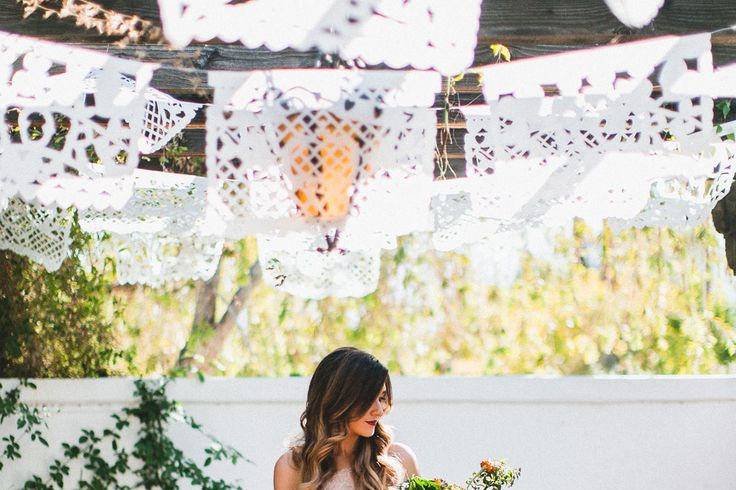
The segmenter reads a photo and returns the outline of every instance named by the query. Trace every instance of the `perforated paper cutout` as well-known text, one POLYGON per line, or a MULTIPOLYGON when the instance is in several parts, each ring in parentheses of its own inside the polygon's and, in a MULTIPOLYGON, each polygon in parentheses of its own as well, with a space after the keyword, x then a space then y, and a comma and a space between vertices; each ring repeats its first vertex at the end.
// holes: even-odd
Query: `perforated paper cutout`
POLYGON ((356 60, 369 64, 386 64, 394 68, 410 66, 420 69, 435 69, 447 75, 459 73, 472 64, 478 31, 481 0, 319 0, 251 0, 247 2, 233 2, 229 0, 158 0, 165 36, 174 46, 184 47, 193 40, 208 41, 216 37, 226 42, 238 41, 250 48, 265 46, 273 51, 288 48, 303 50, 316 48, 325 53, 336 53, 345 60, 356 60))
POLYGON ((651 184, 677 176, 691 179, 710 174, 712 169, 702 166, 702 154, 716 138, 712 123, 713 100, 707 97, 672 93, 671 86, 687 74, 712 72, 709 35, 697 35, 683 38, 669 37, 491 66, 483 69, 484 95, 489 105, 464 109, 468 131, 465 142, 468 177, 477 181, 473 197, 473 212, 480 217, 501 220, 503 230, 538 223, 553 225, 577 215, 596 222, 606 217, 626 219, 633 217, 647 205, 651 184), (660 87, 657 91, 649 78, 656 72, 660 87))
POLYGON ((185 129, 194 118, 201 107, 201 104, 180 101, 160 91, 150 88, 145 92, 146 104, 141 139, 139 145, 141 153, 146 154, 155 153, 164 147, 172 138, 185 129))
MULTIPOLYGON (((144 154, 154 153, 162 148, 175 136, 188 126, 202 106, 201 104, 180 101, 162 92, 151 87, 146 87, 144 94, 146 104, 141 127, 141 133, 138 143, 140 152, 144 154)), ((126 76, 121 76, 120 81, 123 94, 131 100, 137 97, 135 82, 126 76)), ((97 80, 99 76, 99 70, 95 70, 85 80, 87 93, 95 94, 97 88, 97 80)), ((125 119, 130 121, 130 116, 125 119)))
POLYGON ((104 208, 109 206, 120 207, 130 195, 132 184, 121 177, 132 174, 138 162, 138 143, 146 102, 142 95, 131 95, 120 84, 122 75, 132 79, 137 94, 143 94, 151 77, 154 65, 109 57, 102 53, 78 49, 4 33, 0 33, 0 102, 9 131, 0 131, 0 200, 17 195, 28 201, 35 200, 45 205, 51 205, 104 208), (86 78, 97 72, 97 92, 93 95, 86 93, 86 78))
POLYGON ((439 87, 439 76, 431 73, 361 72, 338 70, 290 70, 244 74, 210 72, 210 84, 215 87, 215 104, 207 110, 207 168, 211 187, 231 215, 228 221, 236 221, 243 235, 252 233, 318 230, 341 227, 370 207, 364 198, 367 193, 363 188, 386 189, 378 181, 403 182, 402 175, 432 176, 436 123, 434 111, 419 106, 430 106, 439 87))
POLYGON ((679 151, 699 151, 710 142, 714 133, 712 125, 713 102, 711 98, 673 92, 672 87, 693 74, 707 74, 713 71, 709 35, 703 34, 679 38, 671 36, 607 47, 584 50, 483 67, 483 94, 489 106, 485 109, 470 108, 468 114, 494 118, 493 123, 486 126, 487 137, 494 142, 494 157, 499 158, 519 156, 544 157, 551 155, 577 156, 590 152, 666 149, 666 142, 674 139, 680 143, 679 151), (648 78, 658 69, 659 93, 648 78), (693 69, 688 68, 687 62, 692 62, 693 69))
POLYGON ((69 212, 54 208, 49 208, 34 204, 28 204, 16 198, 9 200, 5 208, 0 211, 0 249, 6 249, 27 257, 36 262, 41 264, 50 272, 57 271, 68 254, 71 241, 70 234, 72 218, 69 212))
POLYGON ((80 226, 87 232, 107 231, 118 234, 139 233, 161 233, 173 236, 182 236, 200 233, 205 224, 207 200, 206 196, 207 182, 206 178, 137 169, 134 174, 134 188, 133 195, 121 209, 106 209, 101 211, 92 209, 82 211, 79 216, 80 226))
POLYGON ((263 236, 258 236, 259 260, 263 269, 266 282, 277 289, 300 297, 320 299, 327 296, 340 297, 362 297, 376 290, 380 272, 380 250, 357 250, 321 252, 312 250, 294 250, 290 242, 284 246, 279 239, 263 236))
POLYGON ((124 235, 112 234, 103 251, 112 255, 116 262, 116 281, 120 284, 140 284, 157 287, 169 282, 175 282, 187 280, 209 280, 217 270, 222 251, 223 241, 194 236, 173 236, 155 233, 133 233, 124 235))
POLYGON ((435 249, 441 251, 448 251, 457 249, 465 245, 475 243, 495 234, 501 224, 500 220, 483 218, 474 211, 473 201, 475 196, 480 194, 478 190, 474 185, 478 183, 476 179, 462 178, 457 178, 444 181, 436 181, 433 186, 432 211, 434 219, 434 226, 432 234, 432 244, 435 249))
POLYGON ((715 205, 730 192, 736 170, 736 147, 733 142, 725 141, 713 145, 710 151, 706 151, 701 157, 702 171, 690 178, 681 175, 659 180, 652 185, 649 199, 641 211, 629 219, 612 219, 608 221, 612 229, 619 230, 630 227, 642 228, 647 226, 668 227, 678 229, 691 228, 702 224, 708 220, 715 205))

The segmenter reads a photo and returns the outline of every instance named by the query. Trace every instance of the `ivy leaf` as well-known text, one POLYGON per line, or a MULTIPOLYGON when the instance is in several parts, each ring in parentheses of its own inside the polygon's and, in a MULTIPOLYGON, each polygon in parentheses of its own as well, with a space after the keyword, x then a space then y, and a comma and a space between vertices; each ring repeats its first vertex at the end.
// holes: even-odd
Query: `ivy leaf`
POLYGON ((731 111, 731 101, 729 100, 723 100, 725 101, 721 101, 716 104, 717 109, 721 112, 722 118, 724 119, 728 116, 731 111))

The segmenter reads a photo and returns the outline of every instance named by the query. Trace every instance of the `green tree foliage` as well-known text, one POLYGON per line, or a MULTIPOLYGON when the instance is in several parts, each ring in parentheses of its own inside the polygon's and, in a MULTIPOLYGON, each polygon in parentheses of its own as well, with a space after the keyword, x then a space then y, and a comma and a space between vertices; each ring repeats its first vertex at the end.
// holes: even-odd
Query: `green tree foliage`
MULTIPOLYGON (((658 229, 630 230, 617 235, 607 229, 597 236, 580 223, 572 237, 558 239, 556 250, 559 260, 552 263, 525 256, 521 276, 509 289, 479 284, 466 255, 433 252, 422 238, 405 239, 397 250, 385 253, 379 290, 363 299, 304 300, 281 293, 261 283, 247 301, 246 312, 218 357, 200 360, 224 375, 263 376, 309 375, 324 355, 340 345, 352 345, 368 350, 387 363, 393 372, 412 375, 453 374, 481 375, 534 373, 563 375, 609 373, 706 374, 736 372, 735 289, 726 265, 723 247, 711 225, 687 232, 658 229)), ((193 288, 187 285, 165 292, 142 288, 127 292, 126 319, 138 328, 128 341, 137 345, 136 363, 142 372, 166 372, 191 334, 193 288)), ((223 311, 254 259, 253 245, 222 260, 219 314, 223 311)))
MULTIPOLYGON (((572 237, 558 239, 554 263, 525 256, 520 277, 509 289, 479 284, 472 264, 464 254, 434 252, 422 237, 403 240, 397 250, 384 253, 381 279, 376 293, 357 299, 301 300, 259 283, 247 299, 245 311, 219 353, 197 361, 216 374, 251 376, 309 375, 323 355, 340 345, 353 345, 371 352, 387 363, 393 372, 412 375, 453 374, 578 374, 617 373, 699 374, 736 372, 736 288, 725 262, 722 245, 711 225, 684 233, 663 229, 630 230, 617 235, 607 230, 596 236, 580 224, 572 237)), ((193 352, 212 335, 205 330, 192 328, 196 288, 192 281, 157 290, 140 287, 112 287, 110 263, 88 266, 83 251, 93 243, 74 225, 72 255, 55 274, 11 252, 0 252, 0 377, 62 377, 166 373, 173 368, 185 345, 193 352)), ((224 313, 234 292, 249 281, 248 270, 257 257, 253 240, 232 244, 222 261, 218 283, 216 319, 224 313)))
POLYGON ((110 263, 99 269, 84 260, 84 252, 91 244, 92 238, 80 230, 75 217, 71 232, 72 243, 70 255, 56 272, 48 272, 40 265, 26 258, 8 251, 0 251, 0 358, 0 377, 70 377, 103 376, 124 372, 114 367, 127 357, 117 346, 116 325, 119 315, 119 305, 111 296, 110 263))

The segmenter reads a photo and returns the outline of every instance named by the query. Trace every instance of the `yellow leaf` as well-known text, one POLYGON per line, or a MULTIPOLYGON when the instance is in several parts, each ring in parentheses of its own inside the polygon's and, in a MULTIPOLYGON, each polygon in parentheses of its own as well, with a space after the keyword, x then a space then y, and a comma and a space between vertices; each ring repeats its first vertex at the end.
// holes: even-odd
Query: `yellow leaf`
POLYGON ((505 45, 499 44, 490 44, 490 48, 493 54, 496 58, 500 58, 506 61, 510 61, 511 57, 510 50, 505 45))
POLYGON ((464 73, 461 73, 452 78, 452 81, 455 83, 460 81, 463 80, 464 76, 464 73))

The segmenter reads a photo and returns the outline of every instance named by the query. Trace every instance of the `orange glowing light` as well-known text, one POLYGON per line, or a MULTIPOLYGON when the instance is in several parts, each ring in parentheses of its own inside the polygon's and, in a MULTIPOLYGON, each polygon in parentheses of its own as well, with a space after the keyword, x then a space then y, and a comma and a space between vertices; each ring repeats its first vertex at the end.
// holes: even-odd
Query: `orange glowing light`
POLYGON ((338 219, 346 216, 350 210, 354 182, 359 178, 361 171, 369 171, 370 167, 363 164, 363 150, 366 144, 363 138, 357 134, 353 126, 331 112, 314 112, 295 114, 288 117, 290 122, 298 121, 289 127, 285 124, 279 125, 279 131, 283 136, 280 141, 281 149, 286 148, 289 153, 291 161, 289 168, 290 176, 296 184, 294 194, 298 209, 302 216, 313 217, 326 220, 338 219))

